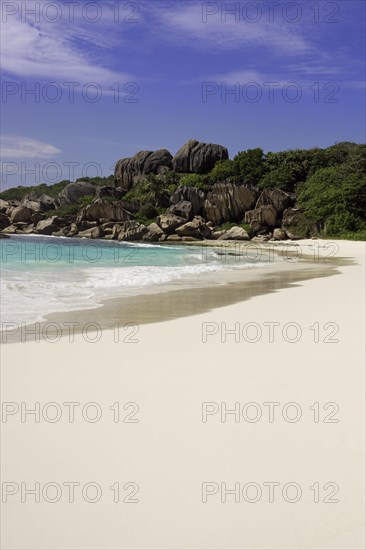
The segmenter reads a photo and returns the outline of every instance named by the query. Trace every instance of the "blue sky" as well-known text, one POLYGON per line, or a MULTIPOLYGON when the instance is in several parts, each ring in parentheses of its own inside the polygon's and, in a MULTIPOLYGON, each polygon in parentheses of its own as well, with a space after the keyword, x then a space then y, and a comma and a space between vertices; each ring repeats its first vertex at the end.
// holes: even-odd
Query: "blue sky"
POLYGON ((2 1, 1 65, 2 69, 1 106, 2 188, 95 175, 109 175, 115 162, 140 150, 166 148, 174 154, 188 138, 227 145, 231 157, 241 150, 258 147, 271 151, 303 147, 328 146, 338 141, 365 142, 365 2, 361 0, 280 2, 274 1, 213 2, 144 0, 140 2, 119 1, 70 2, 42 0, 2 1))

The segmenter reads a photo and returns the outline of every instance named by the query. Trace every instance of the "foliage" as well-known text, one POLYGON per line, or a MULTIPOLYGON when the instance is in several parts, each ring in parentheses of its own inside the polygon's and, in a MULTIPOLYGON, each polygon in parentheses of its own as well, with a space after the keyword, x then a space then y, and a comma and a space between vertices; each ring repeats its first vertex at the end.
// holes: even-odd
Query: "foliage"
POLYGON ((47 218, 55 216, 62 217, 70 216, 72 215, 76 215, 78 211, 79 207, 78 205, 64 205, 57 208, 59 209, 50 210, 44 213, 44 216, 47 218))
POLYGON ((84 206, 88 205, 92 203, 95 197, 92 195, 85 195, 80 198, 79 203, 84 206))
POLYGON ((358 231, 366 229, 366 175, 351 162, 319 170, 305 182, 298 187, 298 206, 304 208, 307 216, 324 226, 325 231, 334 235, 350 231, 358 231))
POLYGON ((0 198, 7 201, 12 200, 16 200, 20 201, 24 199, 24 197, 32 192, 36 193, 37 198, 43 194, 45 194, 53 198, 65 188, 70 182, 69 180, 64 180, 60 182, 52 185, 47 185, 45 182, 39 185, 26 187, 24 186, 19 186, 15 188, 11 188, 0 193, 0 198))
POLYGON ((194 187, 199 189, 203 191, 207 191, 208 187, 208 180, 207 176, 205 176, 198 174, 186 174, 180 179, 180 183, 179 184, 183 186, 194 187))

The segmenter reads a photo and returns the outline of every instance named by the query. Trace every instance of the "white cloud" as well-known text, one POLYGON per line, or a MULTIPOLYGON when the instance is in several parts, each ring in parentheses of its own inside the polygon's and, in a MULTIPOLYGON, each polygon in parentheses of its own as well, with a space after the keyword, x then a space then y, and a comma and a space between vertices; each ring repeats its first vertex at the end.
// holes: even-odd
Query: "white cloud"
MULTIPOLYGON (((111 86, 114 82, 131 81, 131 76, 103 67, 101 60, 103 48, 110 48, 116 44, 116 36, 110 31, 108 22, 99 24, 87 23, 75 9, 75 19, 71 24, 65 14, 58 22, 47 22, 43 16, 36 23, 31 16, 22 18, 22 12, 20 8, 17 14, 7 17, 6 22, 2 24, 2 49, 1 62, 2 70, 21 77, 29 77, 82 83, 95 82, 103 86, 111 86)), ((32 9, 37 2, 32 0, 26 4, 28 10, 32 9)), ((46 0, 42 0, 40 11, 46 0)))
POLYGON ((31 138, 23 137, 0 136, 0 142, 1 156, 4 158, 36 158, 49 159, 62 152, 61 150, 52 145, 31 138))
MULTIPOLYGON (((264 15, 256 22, 251 22, 240 16, 236 22, 234 17, 229 15, 223 21, 220 11, 205 18, 203 14, 204 2, 194 2, 187 4, 180 4, 177 9, 177 3, 151 2, 149 8, 157 23, 159 33, 165 32, 168 39, 205 50, 233 50, 247 46, 274 48, 277 52, 292 55, 311 51, 313 47, 304 37, 301 33, 301 26, 287 25, 281 20, 277 20, 273 23, 264 15)), ((225 6, 225 3, 211 3, 216 7, 225 6)), ((243 4, 237 3, 239 7, 243 4)))

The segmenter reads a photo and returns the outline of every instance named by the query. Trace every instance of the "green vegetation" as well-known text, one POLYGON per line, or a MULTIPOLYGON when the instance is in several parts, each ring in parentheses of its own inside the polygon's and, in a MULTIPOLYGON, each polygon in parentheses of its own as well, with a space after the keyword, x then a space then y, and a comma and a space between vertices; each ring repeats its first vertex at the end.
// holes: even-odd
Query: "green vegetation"
POLYGON ((247 232, 249 236, 252 236, 253 232, 253 231, 250 225, 242 223, 235 223, 227 222, 217 227, 215 227, 215 231, 227 231, 233 227, 238 227, 242 228, 247 232))
POLYGON ((188 174, 183 176, 180 180, 179 185, 198 188, 199 189, 205 192, 208 190, 209 183, 208 182, 208 177, 203 175, 197 174, 188 174))
POLYGON ((0 198, 7 201, 14 200, 22 201, 24 197, 32 192, 34 192, 38 198, 40 195, 45 194, 53 198, 65 188, 70 182, 69 180, 64 180, 60 182, 52 185, 48 185, 44 183, 34 186, 27 187, 21 186, 14 188, 9 189, 0 193, 0 198))
POLYGON ((341 235, 356 235, 361 239, 366 229, 366 145, 344 142, 325 149, 292 150, 264 155, 262 149, 247 150, 237 154, 232 161, 219 161, 209 175, 212 182, 226 180, 236 183, 243 183, 255 185, 260 189, 275 187, 297 195, 297 206, 304 209, 309 225, 313 224, 322 228, 322 235, 337 237, 341 235))
MULTIPOLYGON (((124 195, 123 200, 132 203, 137 220, 143 223, 150 223, 170 205, 170 198, 179 185, 195 187, 205 192, 209 191, 212 185, 217 182, 227 181, 237 184, 243 183, 255 186, 260 190, 268 188, 278 188, 290 193, 296 193, 297 199, 296 206, 302 209, 306 215, 304 233, 309 233, 309 227, 319 227, 319 236, 365 240, 366 226, 366 145, 347 142, 341 142, 325 149, 318 148, 291 150, 266 154, 259 148, 241 151, 231 160, 218 161, 209 174, 179 174, 172 172, 160 175, 149 174, 146 178, 135 184, 133 188, 124 195)), ((0 198, 4 200, 21 200, 32 191, 38 197, 44 193, 54 198, 70 181, 64 180, 52 185, 42 184, 30 187, 19 186, 0 193, 0 198)), ((79 205, 66 206, 47 212, 47 216, 57 215, 62 216, 76 213, 80 205, 90 204, 93 200, 93 196, 85 196, 80 200, 79 205)), ((99 186, 114 186, 114 176, 81 179, 76 181, 87 181, 99 186)), ((220 228, 227 229, 236 224, 225 224, 220 228)), ((115 198, 107 196, 104 200, 114 202, 115 198)), ((242 224, 245 230, 250 232, 250 227, 242 224)))
MULTIPOLYGON (((43 183, 38 185, 26 187, 24 186, 20 186, 6 190, 0 193, 0 198, 7 201, 14 200, 22 201, 26 195, 34 192, 38 198, 43 194, 45 194, 53 198, 58 194, 71 182, 68 180, 64 180, 60 182, 50 185, 43 183)), ((76 182, 85 181, 92 183, 97 186, 114 186, 114 176, 111 175, 107 177, 97 177, 93 178, 87 177, 77 179, 76 182)))
POLYGON ((44 212, 44 216, 48 218, 54 216, 63 217, 75 215, 77 214, 79 207, 79 205, 66 205, 62 206, 57 209, 50 210, 46 212, 44 212))

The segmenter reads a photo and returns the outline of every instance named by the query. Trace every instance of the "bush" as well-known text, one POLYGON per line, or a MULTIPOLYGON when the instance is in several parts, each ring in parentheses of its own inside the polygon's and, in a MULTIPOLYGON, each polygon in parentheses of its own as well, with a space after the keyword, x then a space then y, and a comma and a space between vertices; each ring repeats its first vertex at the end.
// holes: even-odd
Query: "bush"
POLYGON ((50 210, 44 213, 44 216, 47 218, 54 216, 63 217, 68 216, 75 215, 78 213, 79 207, 78 205, 64 205, 54 210, 50 210))
POLYGON ((366 228, 366 177, 360 170, 352 168, 348 163, 333 167, 321 169, 305 182, 298 187, 298 206, 304 208, 307 216, 323 226, 329 232, 335 234, 347 231, 358 231, 366 228))
POLYGON ((183 186, 194 187, 199 189, 203 191, 207 191, 208 185, 207 180, 207 176, 203 176, 198 174, 187 174, 180 179, 180 185, 183 186))
POLYGON ((228 160, 221 160, 216 163, 214 167, 211 171, 209 175, 212 182, 218 182, 222 181, 229 180, 234 176, 234 168, 232 160, 226 159, 228 160))

